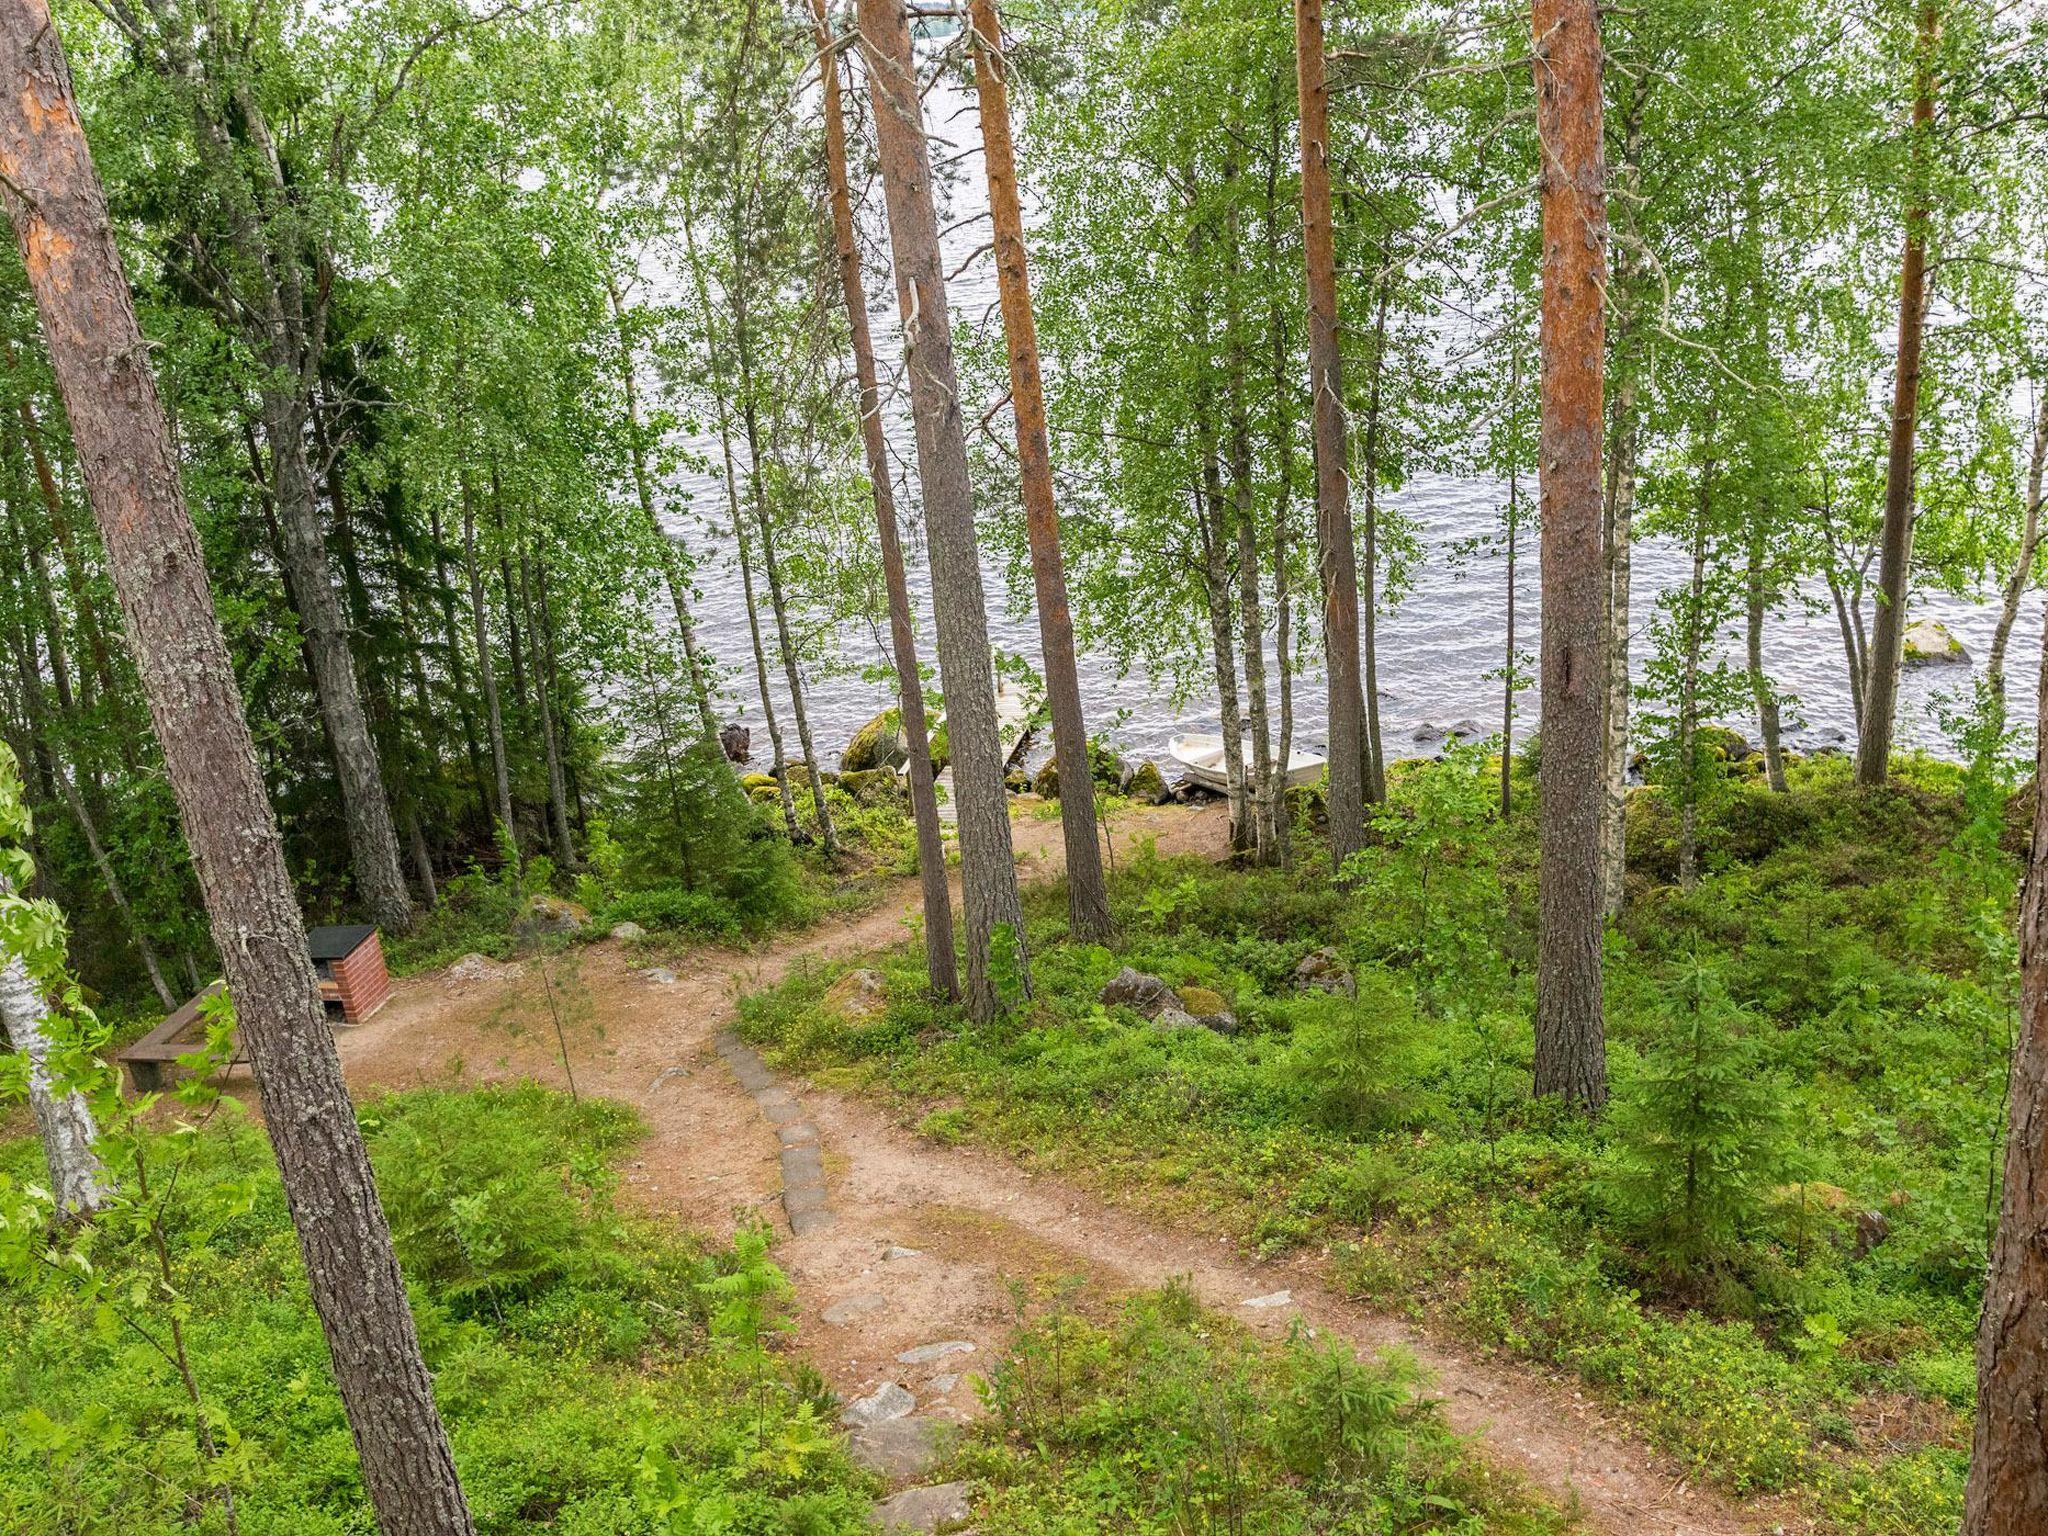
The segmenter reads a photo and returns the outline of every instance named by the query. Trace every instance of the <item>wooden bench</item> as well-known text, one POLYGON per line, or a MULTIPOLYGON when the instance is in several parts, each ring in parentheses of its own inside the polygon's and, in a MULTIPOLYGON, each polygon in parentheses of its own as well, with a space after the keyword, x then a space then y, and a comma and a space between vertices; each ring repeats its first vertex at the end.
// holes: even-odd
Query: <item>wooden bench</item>
MULTIPOLYGON (((357 1025, 375 1014, 392 996, 392 987, 375 927, 367 925, 315 927, 308 932, 308 949, 318 980, 321 999, 329 1015, 357 1025)), ((153 1030, 115 1054, 136 1093, 155 1091, 166 1085, 172 1063, 204 1045, 205 1031, 202 1009, 207 1000, 223 992, 224 984, 218 981, 181 1006, 153 1030)), ((247 1060, 238 1046, 230 1067, 247 1060)))
MULTIPOLYGON (((154 1029, 116 1054, 126 1071, 132 1090, 138 1093, 155 1091, 166 1085, 170 1064, 205 1045, 205 1027, 201 1009, 207 1001, 223 992, 224 984, 218 981, 180 1007, 154 1029)), ((244 1059, 238 1046, 232 1065, 244 1059)))

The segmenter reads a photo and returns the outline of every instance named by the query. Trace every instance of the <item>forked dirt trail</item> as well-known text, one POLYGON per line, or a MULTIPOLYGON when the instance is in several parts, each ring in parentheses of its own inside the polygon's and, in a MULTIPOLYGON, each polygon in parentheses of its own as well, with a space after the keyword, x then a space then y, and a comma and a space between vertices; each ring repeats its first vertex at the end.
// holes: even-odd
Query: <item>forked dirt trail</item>
MULTIPOLYGON (((1454 1428, 1478 1437, 1488 1458, 1581 1515, 1583 1528, 1616 1536, 1737 1536, 1797 1528, 1784 1509, 1734 1503, 1693 1485, 1665 1458, 1624 1436, 1567 1384, 1527 1366, 1492 1365, 1341 1296, 1314 1255, 1277 1263, 1253 1262, 1225 1241, 1179 1232, 986 1152, 937 1145, 893 1123, 877 1106, 799 1082, 777 1082, 726 1035, 736 997, 800 966, 869 952, 905 940, 917 887, 907 880, 873 912, 747 952, 702 950, 674 968, 674 981, 650 980, 611 942, 583 948, 509 978, 456 983, 439 973, 408 979, 373 1022, 337 1036, 355 1090, 528 1077, 561 1084, 565 1076, 555 1033, 558 1018, 578 1090, 634 1104, 651 1129, 625 1173, 627 1193, 640 1204, 715 1233, 757 1216, 784 1234, 775 1255, 798 1289, 799 1343, 849 1403, 894 1382, 916 1397, 916 1423, 969 1419, 979 1411, 970 1379, 997 1359, 1016 1322, 1010 1286, 1080 1276, 1083 1307, 1185 1275, 1201 1300, 1267 1335, 1282 1336, 1297 1318, 1373 1352, 1398 1345, 1421 1360, 1454 1428), (806 1216, 791 1233, 784 1184, 816 1179, 831 1217, 806 1216)), ((1123 846, 1154 836, 1162 852, 1221 853, 1225 830, 1220 807, 1134 812, 1117 834, 1123 846)), ((1023 819, 1014 830, 1027 874, 1057 865, 1058 823, 1023 819)), ((807 1206, 794 1187, 790 1209, 807 1206)))

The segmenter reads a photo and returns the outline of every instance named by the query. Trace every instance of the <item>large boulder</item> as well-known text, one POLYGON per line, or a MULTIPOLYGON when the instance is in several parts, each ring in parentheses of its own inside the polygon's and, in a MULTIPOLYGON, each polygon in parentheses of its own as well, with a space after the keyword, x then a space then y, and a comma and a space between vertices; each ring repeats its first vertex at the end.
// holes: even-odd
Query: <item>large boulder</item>
POLYGON ((751 731, 749 727, 734 722, 723 727, 719 733, 720 746, 728 760, 735 763, 743 763, 749 760, 751 753, 751 731))
POLYGON ((857 730, 842 754, 841 773, 861 773, 879 769, 894 770, 907 762, 908 755, 903 739, 899 710, 893 707, 882 711, 857 730))
POLYGON ((514 935, 523 939, 578 934, 588 926, 590 919, 588 911, 576 903, 550 894, 540 893, 529 898, 513 926, 514 935))
POLYGON ((1907 665, 1969 664, 1969 652, 1942 622, 1923 618, 1909 626, 1903 638, 1902 662, 1907 665))
POLYGON ((1126 966, 1099 992, 1099 1001, 1106 1006, 1126 1006, 1148 1018, 1154 1018, 1165 1008, 1179 1005, 1179 1000, 1170 986, 1160 977, 1126 966))
POLYGON ((1060 793, 1058 770, 1056 760, 1049 758, 1040 769, 1032 781, 1032 791, 1044 799, 1057 799, 1060 793))

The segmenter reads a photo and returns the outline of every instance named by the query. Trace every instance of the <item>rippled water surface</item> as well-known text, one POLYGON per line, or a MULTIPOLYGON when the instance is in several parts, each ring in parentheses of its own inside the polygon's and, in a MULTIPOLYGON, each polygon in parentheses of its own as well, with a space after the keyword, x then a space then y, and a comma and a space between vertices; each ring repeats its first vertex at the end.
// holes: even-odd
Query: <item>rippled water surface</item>
MULTIPOLYGON (((1486 676, 1501 665, 1505 634, 1506 569, 1498 553, 1455 559, 1455 545, 1496 531, 1505 488, 1490 481, 1425 475, 1386 500, 1413 522, 1423 548, 1408 591, 1380 621, 1378 667, 1383 736, 1389 758, 1411 754, 1417 741, 1441 739, 1435 728, 1468 721, 1495 732, 1501 719, 1500 682, 1486 676)), ((1853 745, 1853 718, 1839 628, 1821 588, 1808 605, 1772 616, 1765 630, 1765 668, 1787 700, 1784 713, 1788 741, 1799 746, 1853 745)), ((740 578, 731 551, 723 482, 712 475, 684 475, 676 488, 688 493, 692 509, 674 524, 700 558, 699 628, 724 670, 723 716, 760 726, 740 578)), ((1121 675, 1103 655, 1081 657, 1083 700, 1092 722, 1120 721, 1110 733, 1129 752, 1158 756, 1175 731, 1217 728, 1213 684, 1176 704, 1172 684, 1143 674, 1121 675)), ((890 702, 891 686, 861 676, 887 658, 869 629, 850 626, 837 636, 839 655, 829 672, 805 683, 816 743, 829 764, 857 728, 890 702)), ((1897 728, 1902 742, 1942 749, 1938 703, 1969 689, 1965 667, 1909 668, 1902 680, 1897 728)), ((1655 594, 1687 579, 1687 557, 1666 540, 1639 543, 1634 564, 1635 663, 1639 676, 1655 594)), ((978 155, 966 156, 945 217, 947 269, 950 273, 986 239, 978 155)), ((1996 605, 1923 592, 1914 597, 1912 616, 1943 621, 1979 663, 1987 652, 1996 605)), ((2015 716, 2031 717, 2042 614, 2037 595, 2023 611, 2008 662, 2015 716)), ((986 571, 993 644, 1038 664, 1036 617, 1005 609, 1003 575, 991 564, 986 571)), ((979 324, 995 301, 993 267, 983 256, 950 285, 955 315, 979 324)), ((975 140, 969 99, 941 84, 928 102, 934 133, 964 149, 975 140)), ((1297 741, 1320 750, 1325 722, 1320 673, 1296 681, 1297 741)), ((1525 538, 1518 599, 1518 642, 1532 653, 1537 636, 1538 597, 1532 533, 1525 538)), ((900 403, 887 415, 902 508, 916 508, 910 425, 900 403)), ((920 527, 909 526, 904 538, 929 661, 929 592, 920 527)), ((874 333, 885 371, 901 356, 893 306, 875 307, 874 333)), ((1195 676, 1206 676, 1207 628, 1190 626, 1185 649, 1195 676)), ((1738 627, 1718 637, 1717 653, 1739 665, 1743 639, 1738 627)), ((789 727, 786 696, 771 648, 772 691, 786 731, 789 727)), ((1518 733, 1534 729, 1535 697, 1531 689, 1519 700, 1518 733)), ((712 465, 719 461, 714 437, 689 444, 712 465)), ((1754 719, 1732 715, 1726 723, 1753 735, 1754 719)), ((756 756, 766 753, 765 734, 756 729, 756 756)), ((936 144, 935 159, 958 152, 936 144)))

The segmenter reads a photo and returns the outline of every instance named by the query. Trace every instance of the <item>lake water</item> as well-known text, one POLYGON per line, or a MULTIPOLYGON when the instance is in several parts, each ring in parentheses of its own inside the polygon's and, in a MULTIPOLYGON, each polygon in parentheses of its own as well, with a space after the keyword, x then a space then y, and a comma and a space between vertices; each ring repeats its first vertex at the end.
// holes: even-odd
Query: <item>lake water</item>
MULTIPOLYGON (((1458 559, 1457 544, 1496 533, 1506 488, 1490 480, 1421 475, 1385 502, 1411 520, 1422 547, 1407 593, 1379 621, 1378 671, 1383 739, 1389 759, 1414 754, 1459 721, 1496 732, 1501 716, 1500 682, 1486 676, 1501 665, 1505 633, 1505 567, 1498 552, 1458 559)), ((690 509, 671 524, 700 558, 698 628, 724 674, 720 716, 756 727, 756 760, 767 757, 742 594, 719 477, 685 473, 674 488, 689 497, 690 509)), ((1816 587, 1806 604, 1772 616, 1765 631, 1765 669, 1787 698, 1783 712, 1788 744, 1853 746, 1854 724, 1839 628, 1824 588, 1816 587)), ((1171 680, 1120 673, 1107 657, 1081 655, 1083 701, 1091 722, 1119 722, 1108 732, 1127 753, 1158 757, 1177 730, 1216 730, 1219 718, 1213 683, 1178 701, 1171 680)), ((834 637, 837 655, 805 684, 817 749, 829 766, 857 728, 893 701, 893 684, 864 678, 888 659, 874 630, 848 625, 834 637)), ((972 98, 943 81, 927 98, 935 161, 962 155, 941 220, 949 275, 988 238, 972 98)), ((901 399, 885 408, 924 656, 931 658, 929 596, 908 415, 901 399)), ((1941 700, 1968 694, 1970 669, 1958 666, 1908 668, 1901 682, 1897 730, 1902 743, 1946 750, 1937 715, 1941 700)), ((1687 580, 1689 558, 1667 540, 1638 543, 1632 581, 1637 675, 1649 647, 1647 625, 1657 593, 1687 580)), ((1996 604, 1916 592, 1911 616, 1942 621, 1981 664, 1996 619, 1996 604)), ((2043 604, 2035 593, 2023 609, 2007 662, 2015 718, 2032 719, 2043 604)), ((1005 607, 1003 573, 986 561, 992 642, 1038 666, 1036 616, 1005 607)), ((993 265, 985 254, 949 285, 955 316, 981 325, 996 301, 993 265)), ((1518 597, 1517 641, 1533 654, 1540 620, 1533 528, 1525 528, 1518 597)), ((1297 743, 1321 751, 1325 724, 1322 675, 1313 669, 1296 680, 1297 743)), ((885 375, 901 360, 892 288, 871 270, 872 314, 873 330, 885 375)), ((1207 625, 1197 619, 1188 630, 1189 672, 1206 680, 1207 625)), ((771 691, 793 755, 797 751, 770 629, 771 691)), ((1738 627, 1718 637, 1717 654, 1740 666, 1744 639, 1738 627)), ((1536 699, 1532 688, 1518 700, 1518 740, 1535 727, 1536 699)), ((687 445, 711 464, 719 462, 716 438, 700 438, 687 445)), ((1724 722, 1754 738, 1754 716, 1732 714, 1724 722)))

